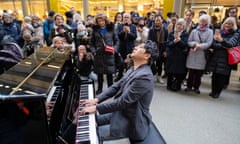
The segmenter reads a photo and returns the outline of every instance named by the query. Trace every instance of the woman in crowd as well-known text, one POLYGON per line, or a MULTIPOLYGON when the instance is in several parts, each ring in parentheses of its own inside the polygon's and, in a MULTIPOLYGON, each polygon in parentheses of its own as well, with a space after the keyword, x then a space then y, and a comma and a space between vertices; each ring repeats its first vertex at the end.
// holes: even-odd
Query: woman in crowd
POLYGON ((211 93, 208 95, 214 98, 219 98, 220 94, 224 87, 225 82, 228 78, 229 72, 230 74, 231 68, 229 64, 228 65, 228 60, 227 49, 238 45, 239 35, 240 34, 236 31, 237 29, 237 25, 234 17, 228 17, 223 23, 221 27, 221 30, 217 29, 215 30, 213 43, 212 45, 213 53, 211 58, 208 64, 207 69, 212 72, 212 86, 211 93))
POLYGON ((123 17, 121 12, 117 12, 115 15, 114 20, 114 28, 116 35, 118 33, 118 29, 119 25, 123 24, 122 23, 123 17))
POLYGON ((186 65, 189 70, 189 73, 187 81, 187 87, 185 90, 185 91, 189 91, 193 89, 192 88, 194 89, 195 93, 200 94, 200 92, 199 88, 201 84, 201 78, 205 68, 207 62, 205 58, 205 54, 204 50, 208 49, 211 45, 213 40, 213 31, 209 28, 210 22, 210 16, 205 14, 200 16, 198 22, 199 24, 196 29, 193 30, 190 35, 188 41, 188 45, 190 48, 190 50, 188 54, 187 59, 186 65))
POLYGON ((58 36, 62 37, 62 38, 66 45, 71 45, 73 40, 72 37, 71 31, 71 27, 65 24, 64 23, 64 19, 62 15, 60 14, 55 14, 54 19, 54 26, 51 30, 49 38, 51 42, 52 41, 54 37, 58 36))
POLYGON ((115 72, 115 61, 114 54, 109 53, 105 51, 105 45, 113 46, 116 49, 118 38, 117 40, 117 36, 114 31, 114 25, 113 23, 109 23, 105 14, 101 13, 100 13, 96 15, 95 20, 96 25, 93 28, 93 30, 90 41, 90 48, 92 52, 94 55, 94 72, 97 74, 98 78, 98 88, 96 93, 99 94, 102 92, 103 88, 103 75, 106 74, 107 76, 107 83, 108 87, 112 85, 113 83, 113 75, 115 72))
POLYGON ((174 31, 169 34, 167 41, 167 47, 166 49, 167 51, 166 68, 168 76, 167 79, 167 88, 168 90, 179 91, 181 88, 181 84, 184 79, 187 72, 186 65, 186 60, 188 49, 187 43, 188 41, 188 33, 184 30, 186 25, 186 24, 184 19, 179 19, 176 23, 174 30, 174 31))
POLYGON ((148 38, 149 29, 145 26, 145 22, 143 17, 139 17, 138 20, 138 24, 136 28, 137 28, 137 37, 135 41, 135 45, 138 45, 146 41, 148 38))

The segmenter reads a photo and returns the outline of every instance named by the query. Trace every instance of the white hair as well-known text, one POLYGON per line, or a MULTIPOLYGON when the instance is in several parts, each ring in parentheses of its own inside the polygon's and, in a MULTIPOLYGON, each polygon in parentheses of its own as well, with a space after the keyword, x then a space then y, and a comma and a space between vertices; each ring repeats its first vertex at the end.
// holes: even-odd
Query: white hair
POLYGON ((202 21, 204 21, 208 23, 206 24, 211 24, 211 18, 208 14, 204 14, 200 16, 198 20, 198 24, 199 23, 202 21))
POLYGON ((233 30, 237 30, 236 18, 232 17, 228 17, 228 18, 224 20, 223 24, 221 25, 221 29, 223 29, 223 26, 226 24, 224 23, 231 22, 233 25, 233 30))
POLYGON ((178 24, 179 24, 183 25, 184 29, 183 27, 184 30, 186 26, 186 23, 184 19, 183 18, 179 18, 176 23, 175 26, 178 24))

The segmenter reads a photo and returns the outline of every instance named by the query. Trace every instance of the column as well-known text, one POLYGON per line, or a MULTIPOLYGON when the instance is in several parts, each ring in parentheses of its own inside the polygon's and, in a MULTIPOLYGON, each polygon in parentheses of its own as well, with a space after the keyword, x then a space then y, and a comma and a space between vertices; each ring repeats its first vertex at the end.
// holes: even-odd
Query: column
POLYGON ((182 17, 184 14, 184 9, 183 5, 185 1, 186 0, 175 0, 174 3, 174 7, 173 11, 176 12, 179 17, 182 17))
POLYGON ((89 9, 88 0, 83 0, 83 15, 82 16, 84 17, 82 17, 85 21, 85 19, 89 13, 89 9))
POLYGON ((26 3, 26 1, 25 0, 21 0, 22 8, 23 12, 23 16, 25 16, 29 15, 28 10, 26 3))

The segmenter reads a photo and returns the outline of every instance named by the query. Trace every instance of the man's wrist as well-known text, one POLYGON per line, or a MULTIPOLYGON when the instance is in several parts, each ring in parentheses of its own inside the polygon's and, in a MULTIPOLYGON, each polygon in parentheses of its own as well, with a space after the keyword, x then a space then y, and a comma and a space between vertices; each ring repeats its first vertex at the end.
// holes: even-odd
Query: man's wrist
POLYGON ((97 104, 99 101, 99 99, 98 98, 94 98, 95 103, 97 104))

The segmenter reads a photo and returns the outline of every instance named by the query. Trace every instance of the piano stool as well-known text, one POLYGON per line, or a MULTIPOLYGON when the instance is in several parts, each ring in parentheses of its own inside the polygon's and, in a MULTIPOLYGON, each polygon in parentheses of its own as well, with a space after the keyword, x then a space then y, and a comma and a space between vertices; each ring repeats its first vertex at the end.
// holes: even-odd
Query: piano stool
MULTIPOLYGON (((144 140, 145 141, 130 143, 133 144, 167 144, 166 142, 157 128, 154 123, 151 123, 150 128, 150 130, 147 136, 144 140)), ((104 141, 103 144, 130 144, 129 140, 127 139, 129 138, 125 138, 121 139, 108 141, 104 141)))

